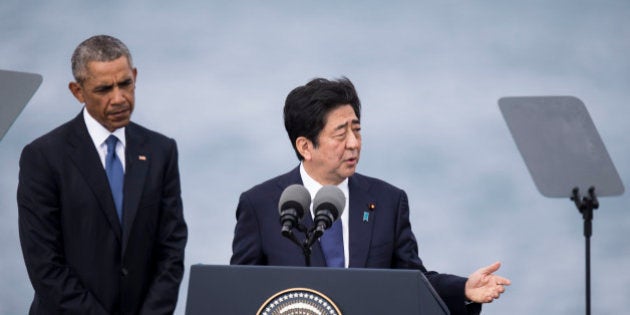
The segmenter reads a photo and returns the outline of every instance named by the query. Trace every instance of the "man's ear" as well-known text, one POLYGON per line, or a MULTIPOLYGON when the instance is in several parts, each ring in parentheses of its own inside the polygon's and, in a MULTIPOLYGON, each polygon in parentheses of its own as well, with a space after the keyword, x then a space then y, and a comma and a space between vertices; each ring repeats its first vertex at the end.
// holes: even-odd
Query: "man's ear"
POLYGON ((75 82, 70 82, 68 86, 69 89, 75 98, 81 103, 85 103, 84 97, 83 96, 83 91, 82 87, 79 83, 75 82))
POLYGON ((301 136, 296 139, 296 148, 305 161, 310 161, 312 157, 311 152, 313 148, 312 142, 305 137, 301 136))

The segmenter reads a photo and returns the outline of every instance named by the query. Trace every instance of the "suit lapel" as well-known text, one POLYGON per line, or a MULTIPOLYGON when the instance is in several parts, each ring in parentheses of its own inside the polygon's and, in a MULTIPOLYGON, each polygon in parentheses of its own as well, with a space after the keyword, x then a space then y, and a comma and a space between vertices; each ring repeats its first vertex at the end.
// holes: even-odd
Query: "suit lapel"
POLYGON ((376 214, 374 209, 370 209, 370 205, 375 204, 368 192, 367 183, 357 174, 349 178, 349 205, 350 209, 349 218, 349 238, 350 258, 349 267, 365 267, 367 264, 367 259, 372 236, 372 232, 376 214))
POLYGON ((146 176, 151 158, 146 147, 146 139, 138 133, 133 123, 131 123, 125 128, 126 144, 126 149, 125 151, 126 165, 124 186, 123 207, 123 234, 122 252, 124 255, 126 248, 131 228, 135 219, 141 198, 146 176))
POLYGON ((73 130, 68 139, 69 147, 68 153, 69 157, 77 167, 79 171, 87 183, 89 188, 93 193, 98 203, 99 207, 103 212, 116 236, 120 242, 121 236, 121 228, 105 171, 92 141, 86 127, 81 113, 71 122, 73 130))

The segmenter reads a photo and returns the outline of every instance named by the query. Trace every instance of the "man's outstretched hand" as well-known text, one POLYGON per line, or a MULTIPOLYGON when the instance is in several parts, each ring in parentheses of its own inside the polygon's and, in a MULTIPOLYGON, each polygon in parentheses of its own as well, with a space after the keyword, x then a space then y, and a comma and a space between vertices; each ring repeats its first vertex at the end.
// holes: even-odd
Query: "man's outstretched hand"
POLYGON ((494 274, 501 266, 501 262, 496 262, 493 264, 479 269, 471 274, 468 279, 465 286, 465 295, 468 300, 479 303, 490 303, 494 300, 499 298, 499 297, 505 290, 505 286, 512 284, 509 279, 494 274))

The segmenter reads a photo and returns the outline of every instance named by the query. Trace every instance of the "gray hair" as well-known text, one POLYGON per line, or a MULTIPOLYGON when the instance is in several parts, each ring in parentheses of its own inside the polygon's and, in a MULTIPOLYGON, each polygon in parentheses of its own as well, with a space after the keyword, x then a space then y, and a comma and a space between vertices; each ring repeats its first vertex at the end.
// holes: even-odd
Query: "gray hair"
POLYGON ((97 35, 87 39, 77 46, 71 58, 72 72, 75 79, 78 83, 82 83, 87 77, 87 64, 92 61, 105 62, 112 61, 122 57, 126 57, 129 63, 130 67, 133 67, 132 58, 127 46, 120 40, 111 36, 105 35, 97 35))

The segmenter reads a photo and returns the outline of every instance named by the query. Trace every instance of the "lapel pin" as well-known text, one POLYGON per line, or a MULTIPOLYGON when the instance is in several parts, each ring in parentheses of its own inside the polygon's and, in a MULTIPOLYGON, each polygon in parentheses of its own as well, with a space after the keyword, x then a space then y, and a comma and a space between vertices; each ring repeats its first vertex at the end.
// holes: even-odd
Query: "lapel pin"
POLYGON ((368 205, 368 210, 370 211, 364 211, 363 216, 363 222, 365 223, 369 221, 369 216, 370 212, 374 211, 376 207, 375 204, 376 203, 370 202, 368 205))
POLYGON ((138 158, 138 160, 142 161, 146 161, 147 159, 145 155, 139 155, 138 158))

